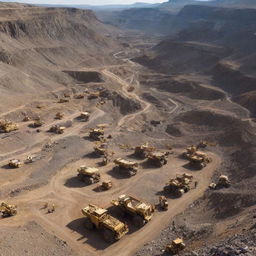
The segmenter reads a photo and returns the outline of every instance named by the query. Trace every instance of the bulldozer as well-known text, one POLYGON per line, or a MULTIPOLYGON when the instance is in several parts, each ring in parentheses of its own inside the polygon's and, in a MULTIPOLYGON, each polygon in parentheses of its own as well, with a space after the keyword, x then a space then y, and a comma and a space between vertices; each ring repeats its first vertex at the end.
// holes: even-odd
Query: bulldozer
POLYGON ((138 170, 138 163, 136 162, 130 161, 123 159, 119 158, 113 161, 117 165, 114 168, 114 170, 124 173, 131 177, 132 176, 136 175, 138 170))
POLYGON ((171 153, 167 152, 162 152, 158 151, 156 152, 152 152, 147 156, 148 160, 148 162, 157 167, 161 167, 166 164, 167 164, 168 155, 171 153))
POLYGON ((86 183, 86 185, 90 185, 96 183, 100 181, 100 178, 101 176, 99 172, 99 169, 95 168, 92 168, 84 166, 80 166, 77 171, 78 171, 78 175, 77 175, 82 181, 86 183))
POLYGON ((103 181, 101 187, 103 190, 108 190, 112 188, 113 184, 111 180, 105 180, 107 181, 103 181))
POLYGON ((128 233, 129 230, 127 225, 110 215, 106 209, 104 209, 92 204, 89 204, 88 206, 82 209, 82 212, 85 217, 86 215, 85 226, 87 229, 91 229, 95 228, 101 231, 103 237, 105 241, 112 243, 121 239, 124 235, 128 233))
POLYGON ((191 166, 197 169, 202 169, 207 166, 207 164, 211 162, 212 160, 211 158, 207 157, 207 156, 204 152, 196 151, 197 152, 193 155, 189 157, 189 162, 191 166))
POLYGON ((117 200, 112 200, 112 204, 115 206, 119 207, 125 213, 127 213, 133 217, 133 221, 134 225, 140 228, 150 221, 152 219, 155 208, 152 204, 144 202, 131 196, 124 195, 120 195, 117 200))
POLYGON ((148 155, 149 153, 154 151, 155 149, 155 148, 151 146, 147 143, 145 144, 141 144, 143 145, 137 146, 135 148, 134 155, 139 158, 145 159, 148 155))
POLYGON ((165 211, 169 210, 168 209, 169 204, 168 203, 167 198, 164 196, 159 196, 159 208, 165 211))
POLYGON ((60 120, 62 120, 64 116, 64 114, 60 112, 57 112, 55 116, 55 119, 60 120))
POLYGON ((8 165, 9 165, 10 168, 20 168, 22 166, 22 162, 20 160, 16 159, 11 159, 13 160, 10 160, 8 165))
POLYGON ((0 132, 5 133, 9 133, 13 131, 18 130, 18 125, 10 121, 9 121, 4 120, 0 121, 0 132))
POLYGON ((185 173, 182 175, 177 175, 175 179, 171 178, 164 188, 164 191, 168 193, 170 193, 177 197, 181 197, 184 193, 186 193, 191 189, 190 186, 191 183, 193 179, 193 176, 189 174, 185 173))
POLYGON ((166 252, 171 254, 172 255, 180 254, 178 253, 185 249, 185 247, 186 247, 184 242, 183 239, 179 238, 176 239, 172 241, 172 243, 167 245, 165 250, 166 252))
POLYGON ((63 134, 66 128, 67 127, 57 125, 53 125, 50 129, 49 132, 55 133, 58 134, 63 134))
POLYGON ((4 202, 2 202, 0 206, 0 212, 3 218, 4 217, 9 217, 13 216, 17 214, 17 206, 15 205, 10 205, 4 202))
POLYGON ((88 121, 90 117, 90 113, 88 112, 82 112, 78 117, 79 120, 86 122, 88 121))
POLYGON ((95 129, 91 129, 89 133, 89 137, 94 140, 99 141, 103 139, 104 137, 104 129, 99 129, 101 128, 97 129, 97 128, 95 129))
POLYGON ((219 179, 216 185, 216 183, 212 183, 208 186, 212 189, 225 188, 226 188, 230 187, 231 183, 228 177, 229 176, 224 175, 220 175, 219 179))

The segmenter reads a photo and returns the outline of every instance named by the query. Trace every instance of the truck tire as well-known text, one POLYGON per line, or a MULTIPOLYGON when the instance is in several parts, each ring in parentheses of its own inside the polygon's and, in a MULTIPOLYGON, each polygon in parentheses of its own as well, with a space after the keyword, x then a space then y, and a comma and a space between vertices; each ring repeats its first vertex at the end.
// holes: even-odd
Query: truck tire
POLYGON ((134 216, 133 221, 134 225, 138 228, 139 228, 143 227, 146 223, 147 222, 143 219, 144 218, 138 215, 136 216, 134 216))
POLYGON ((105 228, 102 230, 102 234, 103 238, 106 242, 113 243, 116 241, 115 234, 112 230, 105 228))

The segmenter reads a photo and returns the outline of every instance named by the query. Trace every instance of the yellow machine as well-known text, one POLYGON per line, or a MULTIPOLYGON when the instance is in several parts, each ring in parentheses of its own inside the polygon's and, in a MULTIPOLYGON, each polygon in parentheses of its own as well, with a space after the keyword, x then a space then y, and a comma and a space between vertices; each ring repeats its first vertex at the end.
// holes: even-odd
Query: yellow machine
POLYGON ((101 186, 104 190, 108 190, 112 188, 113 184, 111 180, 105 180, 107 181, 103 181, 101 186))
POLYGON ((89 137, 94 140, 98 141, 103 139, 104 137, 104 129, 98 128, 100 129, 95 128, 97 129, 91 129, 89 133, 89 137))
POLYGON ((131 196, 123 195, 122 195, 118 197, 118 200, 112 200, 112 204, 120 208, 126 213, 131 214, 129 215, 133 216, 133 220, 134 224, 138 227, 142 227, 144 225, 152 219, 155 208, 152 204, 144 202, 131 196))
POLYGON ((84 166, 80 166, 77 171, 78 171, 78 175, 77 175, 82 181, 86 183, 86 185, 90 185, 96 183, 100 181, 101 176, 99 172, 99 169, 95 168, 92 168, 84 166))
POLYGON ((31 120, 31 119, 28 115, 24 115, 23 122, 27 122, 31 120))
POLYGON ((0 122, 0 132, 5 133, 9 133, 13 131, 18 130, 18 125, 10 121, 3 120, 1 121, 0 122))
POLYGON ((78 120, 79 118, 80 120, 85 122, 89 120, 90 116, 90 113, 88 112, 83 112, 78 116, 78 120))
POLYGON ((172 243, 166 246, 166 250, 165 250, 166 252, 171 254, 174 255, 178 254, 180 251, 184 250, 186 246, 185 245, 185 244, 181 238, 178 238, 174 240, 173 239, 172 243))
POLYGON ((10 205, 4 202, 2 202, 0 206, 0 212, 2 215, 2 217, 8 217, 13 216, 17 214, 17 206, 15 205, 10 205))
POLYGON ((170 153, 168 152, 162 152, 158 151, 156 152, 151 152, 148 156, 148 161, 153 165, 157 167, 161 167, 166 164, 167 164, 168 157, 170 153))
POLYGON ((32 125, 31 123, 31 127, 36 128, 41 127, 44 123, 41 119, 37 119, 37 121, 36 119, 32 125))
POLYGON ((154 151, 155 149, 155 148, 151 146, 148 143, 135 147, 135 151, 134 154, 135 156, 143 159, 147 157, 149 153, 154 151))
POLYGON ((96 99, 100 97, 100 92, 98 91, 94 91, 96 92, 89 92, 88 98, 89 100, 94 99, 96 99))
POLYGON ((67 127, 57 125, 53 125, 50 129, 49 131, 57 134, 63 134, 66 128, 67 127))
POLYGON ((8 167, 15 168, 20 168, 22 166, 22 162, 20 160, 16 159, 11 159, 13 160, 10 160, 8 165, 10 166, 8 167))
POLYGON ((204 152, 196 151, 197 152, 193 155, 189 157, 189 162, 192 167, 199 169, 201 169, 205 167, 211 162, 212 162, 212 159, 208 157, 207 156, 204 152))
POLYGON ((208 186, 212 189, 225 188, 226 188, 230 187, 231 183, 228 177, 229 176, 224 175, 220 175, 219 179, 216 185, 216 183, 212 183, 208 186))
POLYGON ((82 212, 84 216, 86 216, 85 224, 86 228, 91 229, 95 228, 99 230, 101 230, 103 237, 107 242, 114 242, 120 239, 126 234, 128 233, 128 226, 122 222, 112 216, 108 214, 107 210, 92 204, 89 204, 88 206, 82 209, 82 212))
POLYGON ((174 180, 173 178, 169 180, 169 181, 164 188, 164 191, 168 193, 170 193, 177 197, 181 197, 182 195, 190 190, 190 185, 193 179, 193 176, 189 174, 184 173, 183 175, 179 176, 177 176, 174 180))
POLYGON ((183 152, 183 156, 187 159, 191 159, 189 158, 194 155, 196 153, 197 149, 197 147, 193 145, 189 147, 187 147, 185 152, 183 152))
POLYGON ((168 207, 169 205, 167 199, 165 196, 160 196, 159 199, 159 206, 161 209, 166 211, 167 209, 168 211, 168 207))
POLYGON ((59 112, 57 114, 56 112, 55 119, 61 120, 62 118, 63 120, 64 114, 63 113, 59 112))
POLYGON ((136 162, 130 161, 123 159, 119 158, 113 161, 117 165, 114 168, 114 170, 118 171, 127 175, 131 177, 132 176, 136 175, 138 170, 138 163, 136 162))
POLYGON ((98 156, 103 156, 107 155, 107 144, 105 143, 99 143, 101 142, 95 144, 97 145, 94 147, 94 153, 98 156))
POLYGON ((69 102, 69 100, 64 98, 60 98, 58 102, 59 103, 65 103, 69 102))

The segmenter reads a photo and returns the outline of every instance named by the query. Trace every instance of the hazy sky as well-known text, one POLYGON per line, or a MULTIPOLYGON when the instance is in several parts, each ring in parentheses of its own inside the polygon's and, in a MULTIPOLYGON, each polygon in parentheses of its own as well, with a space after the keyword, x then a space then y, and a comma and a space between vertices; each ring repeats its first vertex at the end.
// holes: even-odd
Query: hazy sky
POLYGON ((115 4, 131 4, 137 2, 157 3, 163 2, 167 2, 167 0, 143 0, 145 1, 135 0, 12 0, 14 1, 10 0, 11 1, 6 0, 9 2, 20 2, 31 3, 50 4, 74 4, 72 5, 79 4, 85 4, 96 5, 115 4))

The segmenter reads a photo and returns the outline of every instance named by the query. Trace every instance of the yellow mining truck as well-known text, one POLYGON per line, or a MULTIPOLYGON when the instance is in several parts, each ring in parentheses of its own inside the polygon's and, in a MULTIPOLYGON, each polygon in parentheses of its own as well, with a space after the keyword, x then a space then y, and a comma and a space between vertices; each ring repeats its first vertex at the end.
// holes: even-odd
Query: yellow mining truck
POLYGON ((144 202, 131 196, 124 195, 120 195, 117 200, 112 200, 112 204, 115 206, 119 207, 121 209, 126 213, 127 213, 133 217, 133 222, 135 226, 139 227, 139 228, 143 226, 152 219, 155 208, 152 204, 144 202))
POLYGON ((50 129, 49 132, 55 133, 58 134, 63 134, 66 128, 67 127, 57 125, 53 125, 50 129))
POLYGON ((112 216, 108 214, 107 210, 92 204, 89 204, 88 206, 82 209, 82 212, 85 217, 86 215, 85 225, 87 229, 91 229, 95 228, 101 231, 102 234, 104 239, 108 242, 112 243, 120 239, 126 234, 128 233, 128 226, 122 222, 112 216))
POLYGON ((148 155, 147 159, 148 157, 148 162, 157 167, 161 167, 166 164, 167 164, 169 152, 162 152, 158 151, 156 152, 152 152, 148 155))
POLYGON ((88 97, 86 97, 90 100, 99 98, 101 94, 99 91, 94 91, 96 92, 89 92, 88 97))
POLYGON ((116 165, 114 168, 115 171, 125 174, 131 177, 132 176, 136 175, 138 170, 138 163, 133 161, 129 161, 121 158, 117 158, 119 159, 114 160, 114 162, 116 165))
POLYGON ((10 168, 20 168, 22 166, 22 162, 20 160, 16 159, 12 159, 8 162, 10 163, 8 164, 10 168))
POLYGON ((192 167, 198 169, 202 169, 208 165, 211 161, 212 163, 212 159, 205 154, 204 152, 196 151, 195 154, 189 157, 189 162, 192 167))
POLYGON ((196 153, 197 149, 197 147, 193 145, 188 147, 187 147, 185 152, 182 153, 184 154, 182 154, 184 158, 189 159, 190 159, 190 157, 194 155, 196 153))
POLYGON ((94 152, 96 156, 103 156, 107 155, 107 143, 102 143, 100 142, 95 144, 97 145, 94 147, 94 152))
POLYGON ((17 206, 15 205, 10 205, 4 202, 2 202, 0 206, 0 212, 3 218, 4 217, 8 217, 13 216, 17 214, 17 206))
POLYGON ((135 148, 134 155, 139 158, 145 159, 148 155, 150 153, 154 151, 155 149, 155 148, 151 146, 147 143, 145 144, 141 144, 143 145, 137 146, 135 148))
POLYGON ((101 176, 99 172, 99 169, 95 168, 92 168, 84 166, 80 166, 77 171, 78 173, 78 175, 77 175, 79 179, 86 183, 86 185, 90 185, 96 183, 100 181, 101 176))
POLYGON ((55 116, 55 119, 59 120, 63 119, 64 115, 63 113, 59 112, 57 112, 55 116))
POLYGON ((13 131, 18 130, 18 125, 10 121, 3 120, 1 121, 0 122, 0 132, 5 133, 9 133, 13 131))
POLYGON ((169 210, 168 209, 169 204, 168 203, 167 198, 164 196, 160 196, 159 199, 159 205, 160 209, 164 210, 165 211, 169 210))
POLYGON ((91 129, 89 133, 89 137, 93 140, 94 140, 98 141, 103 139, 104 137, 104 129, 98 128, 94 128, 96 129, 91 129))
POLYGON ((184 193, 186 193, 191 189, 190 186, 191 183, 193 179, 193 176, 189 174, 185 173, 184 174, 179 176, 177 175, 175 179, 173 178, 169 180, 169 181, 164 188, 164 190, 166 193, 170 193, 175 196, 177 197, 181 197, 184 193))
POLYGON ((78 117, 79 120, 86 122, 88 121, 90 117, 90 113, 88 112, 82 112, 78 117))
POLYGON ((179 238, 176 238, 178 239, 173 240, 171 244, 167 245, 165 250, 166 252, 171 254, 172 255, 180 254, 178 253, 185 249, 185 246, 186 248, 184 241, 183 243, 183 239, 179 238))

